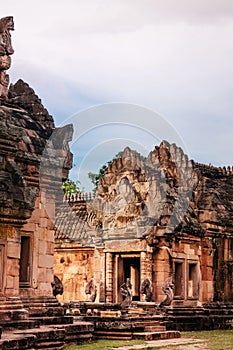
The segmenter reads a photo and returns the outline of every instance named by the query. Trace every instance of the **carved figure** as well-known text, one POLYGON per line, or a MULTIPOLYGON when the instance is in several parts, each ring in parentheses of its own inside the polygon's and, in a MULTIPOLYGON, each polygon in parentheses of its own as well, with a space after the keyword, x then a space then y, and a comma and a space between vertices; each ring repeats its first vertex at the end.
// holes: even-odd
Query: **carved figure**
POLYGON ((140 293, 143 294, 145 294, 145 299, 147 302, 151 302, 152 300, 152 285, 151 281, 147 278, 142 282, 140 289, 140 293))
POLYGON ((14 28, 13 16, 9 16, 1 19, 0 20, 0 98, 6 98, 8 89, 9 81, 9 77, 6 73, 6 69, 7 70, 10 68, 11 64, 11 59, 10 54, 11 56, 14 52, 11 42, 11 36, 10 31, 15 29, 14 28))
POLYGON ((53 291, 53 295, 56 297, 58 294, 62 295, 64 290, 63 287, 63 285, 60 279, 55 275, 54 276, 54 282, 51 283, 53 291))
POLYGON ((163 283, 162 290, 163 292, 166 296, 166 298, 161 302, 159 306, 169 306, 171 303, 174 297, 174 295, 173 288, 174 290, 173 278, 171 275, 170 277, 166 279, 163 283))
POLYGON ((93 277, 88 283, 86 286, 85 291, 85 292, 88 296, 89 293, 90 295, 89 301, 91 302, 95 302, 97 294, 97 288, 94 282, 94 281, 93 277))
POLYGON ((132 285, 129 278, 127 278, 125 282, 120 286, 120 291, 123 299, 121 305, 124 308, 130 306, 132 302, 132 285))

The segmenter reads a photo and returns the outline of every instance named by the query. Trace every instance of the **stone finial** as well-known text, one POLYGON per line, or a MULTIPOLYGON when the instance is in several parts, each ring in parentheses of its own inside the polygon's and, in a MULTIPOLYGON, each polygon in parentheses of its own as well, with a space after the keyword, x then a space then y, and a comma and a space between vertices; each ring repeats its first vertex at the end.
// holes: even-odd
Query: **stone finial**
POLYGON ((9 16, 1 19, 0 20, 0 98, 5 98, 7 97, 9 81, 9 77, 6 73, 6 71, 10 68, 11 64, 11 59, 10 54, 11 56, 14 52, 11 42, 11 36, 10 31, 15 29, 14 28, 13 16, 9 16))

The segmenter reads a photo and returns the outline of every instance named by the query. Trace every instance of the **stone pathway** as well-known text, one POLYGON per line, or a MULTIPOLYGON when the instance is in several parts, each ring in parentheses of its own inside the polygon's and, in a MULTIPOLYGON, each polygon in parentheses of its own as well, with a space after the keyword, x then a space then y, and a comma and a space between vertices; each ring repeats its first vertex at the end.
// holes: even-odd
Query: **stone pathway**
POLYGON ((157 348, 162 347, 163 350, 209 350, 206 343, 202 340, 193 339, 189 338, 177 338, 175 339, 160 340, 152 341, 147 341, 146 344, 142 345, 124 346, 125 347, 113 348, 116 350, 140 350, 149 348, 153 347, 157 348), (178 346, 176 347, 174 349, 174 346, 178 346))

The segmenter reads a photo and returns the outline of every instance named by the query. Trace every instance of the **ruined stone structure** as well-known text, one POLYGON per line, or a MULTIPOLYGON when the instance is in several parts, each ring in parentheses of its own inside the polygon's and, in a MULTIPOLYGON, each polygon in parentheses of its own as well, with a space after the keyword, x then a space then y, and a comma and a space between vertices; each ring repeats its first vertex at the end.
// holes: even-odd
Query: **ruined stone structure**
POLYGON ((14 30, 14 24, 12 15, 1 19, 0 20, 0 98, 6 98, 7 96, 9 81, 9 77, 6 71, 10 68, 11 64, 11 56, 14 52, 11 42, 11 36, 10 31, 14 30))
MULTIPOLYGON (((56 129, 53 120, 33 90, 22 79, 8 89, 8 78, 6 71, 10 65, 10 56, 13 52, 9 31, 14 29, 12 16, 0 20, 0 268, 0 340, 0 347, 19 349, 46 348, 61 349, 64 344, 92 338, 94 324, 82 322, 73 322, 72 316, 64 316, 64 311, 57 299, 64 301, 79 301, 93 315, 98 303, 105 303, 100 317, 95 320, 95 336, 106 337, 106 327, 111 331, 126 330, 128 339, 144 337, 151 330, 150 337, 165 337, 165 326, 163 325, 164 334, 159 333, 163 316, 156 314, 155 308, 174 307, 179 317, 179 307, 202 307, 203 319, 215 309, 215 302, 224 304, 225 309, 233 314, 231 307, 233 300, 232 271, 233 259, 233 205, 232 196, 233 174, 232 169, 210 167, 190 161, 180 148, 163 141, 145 159, 136 152, 126 148, 121 157, 109 163, 105 176, 99 183, 96 194, 79 194, 66 197, 62 203, 61 183, 67 178, 72 164, 72 157, 68 144, 72 137, 73 129, 71 125, 56 129), (142 313, 144 318, 138 322, 138 315, 125 318, 124 313, 134 314, 134 302, 142 306, 135 311, 142 313), (109 307, 113 309, 117 319, 103 318, 113 314, 109 307), (54 236, 56 244, 54 253, 54 236)), ((171 308, 167 323, 171 329, 177 317, 171 308)), ((166 337, 179 336, 179 332, 167 332, 166 337)))
POLYGON ((73 195, 66 199, 57 211, 56 228, 55 271, 64 284, 64 293, 60 300, 87 300, 84 292, 85 286, 91 278, 94 278, 97 288, 97 302, 122 303, 120 287, 129 277, 131 282, 133 301, 144 301, 146 296, 140 292, 141 285, 147 278, 152 284, 152 300, 159 305, 184 306, 196 307, 215 302, 233 303, 233 269, 233 223, 232 219, 233 177, 232 169, 202 165, 189 160, 180 148, 173 144, 163 142, 151 152, 145 160, 138 154, 127 147, 124 151, 122 157, 109 164, 104 178, 100 180, 95 198, 73 195), (170 281, 169 286, 161 290, 165 280, 170 281))
POLYGON ((59 128, 55 128, 51 117, 31 88, 20 79, 16 84, 10 86, 7 98, 1 101, 0 110, 0 272, 0 348, 23 349, 61 349, 67 343, 76 343, 83 339, 91 340, 94 328, 92 324, 83 322, 73 322, 72 316, 64 316, 64 310, 53 294, 54 290, 54 228, 55 204, 62 192, 61 188, 62 180, 66 179, 72 163, 72 156, 69 150, 68 144, 72 136, 72 125, 59 128))
POLYGON ((71 125, 55 131, 60 133, 60 145, 53 143, 53 138, 48 144, 48 141, 55 130, 53 120, 31 88, 20 79, 15 85, 11 85, 7 99, 1 103, 0 110, 0 176, 1 180, 0 209, 0 276, 1 319, 9 320, 17 318, 28 318, 28 313, 23 307, 24 302, 30 302, 30 298, 51 297, 52 293, 51 281, 53 281, 54 219, 57 189, 60 188, 61 179, 57 175, 62 168, 64 178, 66 178, 71 164, 71 154, 61 144, 68 145, 72 131, 71 125), (44 166, 43 172, 40 172, 41 160, 46 144, 47 144, 47 152, 50 151, 48 167, 44 166), (19 307, 9 312, 11 298, 15 298, 13 303, 19 307), (6 308, 2 307, 6 302, 6 308))

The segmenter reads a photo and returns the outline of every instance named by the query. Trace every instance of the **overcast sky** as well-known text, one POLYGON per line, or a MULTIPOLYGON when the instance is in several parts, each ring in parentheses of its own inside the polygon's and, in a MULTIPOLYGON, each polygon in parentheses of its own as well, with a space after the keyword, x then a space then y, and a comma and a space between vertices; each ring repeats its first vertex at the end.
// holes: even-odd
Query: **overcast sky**
POLYGON ((232 165, 233 143, 233 44, 233 0, 227 0, 93 0, 48 0, 33 1, 25 0, 8 0, 1 3, 1 16, 14 15, 15 30, 12 34, 14 51, 12 67, 9 72, 11 81, 15 82, 18 78, 22 78, 30 84, 41 98, 45 106, 54 117, 57 125, 78 112, 93 105, 111 102, 123 102, 143 106, 159 113, 173 126, 184 141, 191 157, 196 161, 218 165, 232 165))

